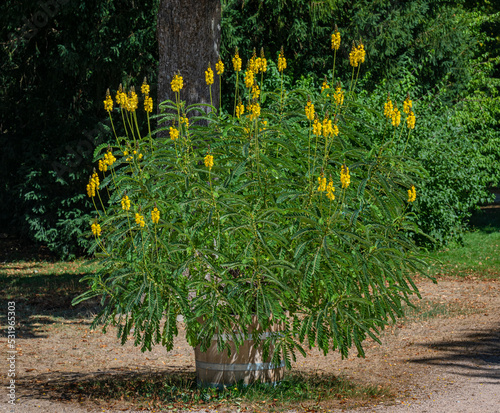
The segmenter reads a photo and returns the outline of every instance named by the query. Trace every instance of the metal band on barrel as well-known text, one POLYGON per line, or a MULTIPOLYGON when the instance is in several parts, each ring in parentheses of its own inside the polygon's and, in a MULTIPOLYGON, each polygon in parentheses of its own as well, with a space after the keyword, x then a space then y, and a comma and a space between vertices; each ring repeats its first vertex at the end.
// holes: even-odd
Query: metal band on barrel
POLYGON ((196 369, 204 369, 214 371, 255 371, 270 370, 285 367, 285 362, 283 359, 280 364, 277 365, 270 362, 262 363, 236 364, 209 363, 206 362, 196 361, 196 369))

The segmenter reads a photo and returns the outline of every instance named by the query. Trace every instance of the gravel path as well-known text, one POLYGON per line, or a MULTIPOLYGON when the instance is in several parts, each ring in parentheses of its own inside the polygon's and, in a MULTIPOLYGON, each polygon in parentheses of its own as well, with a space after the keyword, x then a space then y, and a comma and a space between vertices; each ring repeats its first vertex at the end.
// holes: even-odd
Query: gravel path
MULTIPOLYGON (((449 309, 455 304, 470 310, 427 319, 418 319, 408 324, 396 325, 382 336, 383 346, 367 341, 365 360, 353 356, 343 361, 336 353, 325 357, 313 351, 304 359, 298 359, 294 368, 306 373, 311 372, 340 374, 352 380, 369 384, 379 384, 393 390, 399 397, 367 407, 357 407, 351 404, 350 413, 401 413, 405 412, 468 413, 500 413, 500 282, 475 281, 443 281, 436 285, 429 283, 418 285, 425 300, 446 304, 449 309)), ((42 394, 37 384, 72 376, 81 378, 99 371, 120 371, 124 367, 168 372, 193 369, 194 361, 193 353, 181 337, 173 353, 167 355, 161 347, 145 355, 130 344, 119 346, 113 332, 106 335, 90 334, 84 325, 75 321, 51 330, 46 336, 36 335, 19 340, 21 346, 20 369, 25 383, 18 392, 19 400, 14 409, 6 403, 7 393, 4 368, 0 370, 2 377, 0 389, 0 412, 35 413, 134 412, 134 410, 94 409, 80 405, 76 402, 59 402, 54 395, 42 394), (60 354, 73 354, 72 363, 62 363, 60 354)), ((337 408, 329 411, 340 412, 346 409, 337 408)), ((301 408, 288 413, 305 411, 301 408)), ((215 412, 207 409, 198 412, 215 412)), ((229 410, 221 409, 219 413, 229 410)))

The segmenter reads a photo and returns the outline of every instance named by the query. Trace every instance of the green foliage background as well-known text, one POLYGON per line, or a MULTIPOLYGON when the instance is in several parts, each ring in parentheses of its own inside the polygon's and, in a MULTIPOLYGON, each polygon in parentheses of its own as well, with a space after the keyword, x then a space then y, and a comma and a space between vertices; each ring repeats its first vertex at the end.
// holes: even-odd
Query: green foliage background
MULTIPOLYGON (((497 166, 499 162, 498 90, 500 43, 499 5, 485 0, 418 0, 401 2, 394 0, 361 1, 331 0, 316 2, 305 0, 224 0, 223 4, 222 57, 228 69, 235 45, 239 47, 245 62, 254 48, 264 47, 266 55, 275 59, 280 46, 284 46, 289 68, 285 85, 291 85, 291 79, 300 79, 302 86, 318 87, 321 74, 333 64, 328 39, 336 23, 344 41, 339 52, 337 72, 345 83, 351 71, 346 65, 351 39, 363 38, 367 54, 367 63, 361 72, 363 89, 371 91, 375 100, 385 93, 380 86, 394 81, 402 87, 389 91, 402 99, 409 89, 418 108, 416 138, 409 143, 410 153, 422 157, 431 178, 423 183, 417 205, 422 226, 442 243, 460 234, 472 208, 487 199, 486 187, 499 185, 497 166)), ((22 27, 52 2, 5 0, 0 6, 0 80, 0 166, 0 222, 5 231, 14 232, 46 245, 64 257, 83 251, 88 245, 84 234, 88 227, 89 204, 84 195, 85 184, 91 171, 91 152, 98 143, 111 139, 102 103, 105 90, 121 81, 138 84, 148 75, 154 96, 158 56, 155 35, 157 0, 139 2, 124 0, 59 1, 47 20, 30 39, 14 40, 27 29, 22 27)), ((229 76, 222 88, 227 108, 233 79, 229 76)))

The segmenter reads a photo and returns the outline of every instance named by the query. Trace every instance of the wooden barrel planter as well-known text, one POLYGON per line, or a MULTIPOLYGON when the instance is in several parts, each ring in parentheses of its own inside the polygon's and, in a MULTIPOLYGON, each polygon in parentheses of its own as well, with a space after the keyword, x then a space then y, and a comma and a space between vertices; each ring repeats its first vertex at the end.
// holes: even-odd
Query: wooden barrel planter
MULTIPOLYGON (((258 346, 254 343, 251 331, 255 330, 256 326, 249 327, 249 333, 242 344, 236 352, 236 347, 229 336, 227 338, 231 347, 231 356, 228 356, 227 351, 218 352, 217 347, 217 337, 213 337, 212 344, 206 352, 201 352, 199 346, 195 348, 196 371, 198 384, 202 386, 215 387, 219 388, 228 387, 242 381, 244 385, 248 385, 256 381, 275 384, 282 380, 284 375, 285 365, 284 360, 278 365, 273 364, 270 360, 264 360, 263 355, 263 341, 269 336, 270 332, 264 332, 260 334, 261 342, 258 346)), ((279 331, 277 327, 273 329, 274 334, 279 331)))

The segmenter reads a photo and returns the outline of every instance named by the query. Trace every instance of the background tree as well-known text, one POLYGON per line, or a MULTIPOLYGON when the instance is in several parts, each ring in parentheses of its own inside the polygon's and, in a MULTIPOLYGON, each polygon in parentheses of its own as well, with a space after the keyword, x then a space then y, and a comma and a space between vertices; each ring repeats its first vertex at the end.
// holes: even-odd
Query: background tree
MULTIPOLYGON (((215 64, 219 61, 221 22, 221 5, 220 0, 201 0, 188 2, 181 0, 162 0, 158 9, 157 30, 159 53, 158 86, 158 99, 162 101, 173 98, 170 84, 174 75, 179 72, 184 80, 184 86, 181 93, 181 100, 185 100, 187 105, 198 103, 211 103, 209 89, 206 83, 204 73, 207 69, 209 64, 215 74, 215 64)), ((219 107, 219 81, 218 76, 214 76, 214 83, 212 87, 212 102, 215 107, 219 107)))

